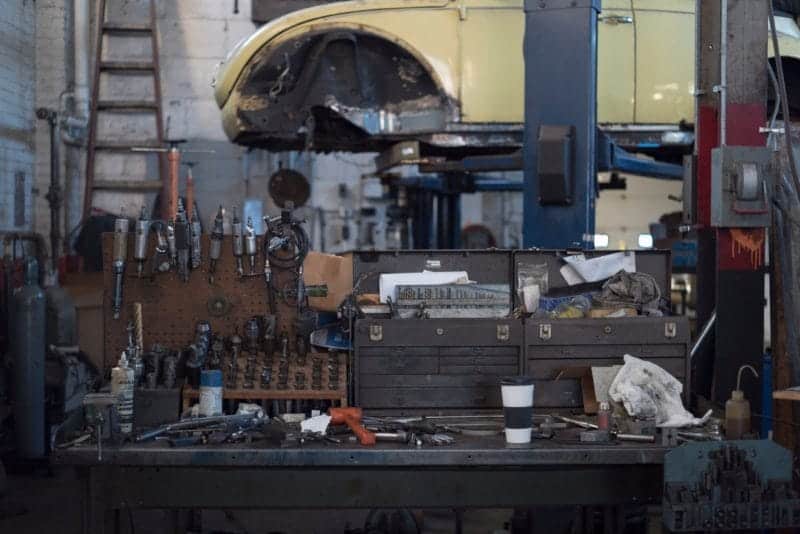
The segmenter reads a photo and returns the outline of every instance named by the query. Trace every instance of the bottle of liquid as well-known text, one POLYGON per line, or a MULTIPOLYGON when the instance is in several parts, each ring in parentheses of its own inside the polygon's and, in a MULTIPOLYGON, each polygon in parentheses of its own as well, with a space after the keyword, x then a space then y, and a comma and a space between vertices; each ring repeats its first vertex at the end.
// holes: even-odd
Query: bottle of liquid
POLYGON ((120 432, 125 435, 131 434, 133 429, 134 405, 134 369, 128 363, 125 352, 123 352, 116 367, 112 368, 111 379, 111 393, 117 397, 117 408, 120 426, 120 432))
POLYGON ((598 430, 602 430, 606 431, 610 430, 611 411, 610 406, 608 402, 600 402, 598 411, 597 416, 597 422, 598 430))
POLYGON ((752 371, 755 377, 758 378, 758 374, 752 366, 748 365, 742 365, 738 371, 737 376, 737 383, 736 390, 732 391, 730 399, 726 402, 725 409, 725 432, 726 438, 734 440, 743 438, 750 434, 751 428, 751 414, 749 401, 745 398, 740 386, 742 371, 746 368, 752 371))

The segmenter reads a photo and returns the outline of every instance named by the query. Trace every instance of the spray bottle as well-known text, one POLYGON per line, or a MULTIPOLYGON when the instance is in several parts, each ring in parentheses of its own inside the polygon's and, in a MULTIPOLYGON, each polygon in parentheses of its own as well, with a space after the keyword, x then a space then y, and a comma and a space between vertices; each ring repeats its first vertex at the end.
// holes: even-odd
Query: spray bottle
POLYGON ((748 400, 744 398, 744 393, 740 387, 742 372, 745 368, 750 369, 757 379, 759 375, 751 365, 744 365, 739 368, 737 375, 737 383, 736 388, 731 394, 731 398, 726 402, 725 409, 725 430, 727 439, 741 439, 750 433, 751 429, 751 417, 750 404, 748 400))
POLYGON ((111 379, 111 393, 117 397, 117 408, 120 424, 120 430, 122 434, 127 435, 131 434, 133 429, 134 405, 134 369, 128 363, 125 352, 122 352, 117 366, 112 368, 111 379))

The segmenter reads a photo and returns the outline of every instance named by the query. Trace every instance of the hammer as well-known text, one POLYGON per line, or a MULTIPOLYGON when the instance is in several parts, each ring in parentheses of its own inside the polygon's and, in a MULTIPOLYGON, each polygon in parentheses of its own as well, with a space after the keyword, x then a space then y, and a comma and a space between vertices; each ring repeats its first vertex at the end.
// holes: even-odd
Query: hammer
POLYGON ((376 443, 376 435, 361 425, 362 413, 361 408, 355 407, 343 407, 335 408, 333 407, 329 409, 329 414, 331 418, 330 424, 337 425, 346 424, 358 439, 361 445, 370 446, 376 443))

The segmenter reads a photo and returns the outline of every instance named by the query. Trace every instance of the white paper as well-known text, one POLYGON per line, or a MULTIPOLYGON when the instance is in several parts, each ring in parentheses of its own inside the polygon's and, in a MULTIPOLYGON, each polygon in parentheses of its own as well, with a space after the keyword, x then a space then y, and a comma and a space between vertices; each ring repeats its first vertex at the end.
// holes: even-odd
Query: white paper
POLYGON ((301 422, 301 432, 308 432, 318 434, 323 434, 327 431, 331 418, 328 414, 321 414, 305 420, 301 422))
POLYGON ((636 272, 635 253, 628 251, 608 254, 588 259, 582 254, 567 256, 563 259, 566 263, 560 270, 561 275, 569 285, 575 285, 580 283, 601 281, 613 276, 621 270, 628 272, 636 272))
POLYGON ((522 292, 523 304, 524 308, 527 313, 533 313, 537 311, 540 298, 540 287, 537 283, 532 285, 523 287, 522 292))
POLYGON ((397 297, 396 289, 398 285, 435 285, 459 283, 468 283, 469 280, 467 271, 449 271, 441 272, 421 271, 423 272, 403 273, 391 273, 381 274, 379 278, 379 284, 380 302, 387 303, 387 297, 391 298, 396 303, 397 297))

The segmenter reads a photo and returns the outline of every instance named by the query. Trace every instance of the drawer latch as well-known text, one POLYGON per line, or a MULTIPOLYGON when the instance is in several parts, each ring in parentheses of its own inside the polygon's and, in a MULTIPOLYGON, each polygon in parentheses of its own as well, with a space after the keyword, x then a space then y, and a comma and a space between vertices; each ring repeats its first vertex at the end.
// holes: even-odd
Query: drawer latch
POLYGON ((539 338, 545 341, 550 340, 552 335, 552 329, 551 324, 539 324, 539 338))
POLYGON ((498 324, 496 328, 496 339, 499 341, 509 341, 510 337, 510 329, 508 324, 498 324))
POLYGON ((664 334, 666 338, 675 338, 677 335, 677 324, 674 322, 666 322, 664 326, 665 327, 664 334))
POLYGON ((369 328, 369 337, 370 341, 375 342, 379 342, 383 340, 382 325, 372 324, 369 328))

